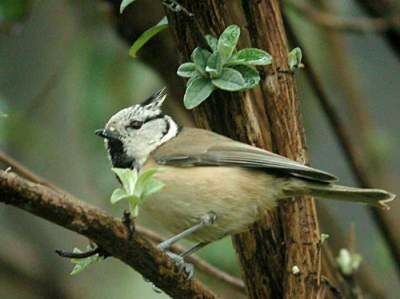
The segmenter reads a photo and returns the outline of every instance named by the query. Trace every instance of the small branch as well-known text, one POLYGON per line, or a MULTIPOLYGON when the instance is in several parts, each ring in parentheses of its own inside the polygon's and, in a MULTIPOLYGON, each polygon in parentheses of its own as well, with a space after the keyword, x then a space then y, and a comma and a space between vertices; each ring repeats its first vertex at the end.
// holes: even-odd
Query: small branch
POLYGON ((361 18, 363 17, 354 18, 344 17, 338 16, 319 10, 309 3, 304 1, 290 0, 286 0, 285 3, 292 9, 298 13, 298 14, 307 18, 318 25, 334 30, 351 32, 356 33, 379 32, 384 32, 396 24, 399 26, 400 19, 395 17, 390 19, 380 18, 361 18))
POLYGON ((55 251, 60 257, 74 259, 84 259, 92 256, 97 254, 100 256, 105 258, 109 256, 110 255, 101 248, 102 247, 99 247, 92 249, 85 252, 70 252, 62 250, 55 250, 55 251))
MULTIPOLYGON (((186 261, 191 263, 200 271, 215 278, 239 291, 243 293, 245 292, 245 287, 243 282, 241 279, 231 275, 219 269, 195 255, 187 257, 186 261)), ((67 192, 61 189, 50 182, 42 178, 24 166, 14 159, 10 157, 4 152, 0 151, 0 161, 12 167, 13 171, 36 183, 43 184, 62 193, 67 194, 67 192)), ((146 228, 139 226, 135 226, 135 232, 144 236, 151 241, 157 244, 165 239, 158 234, 146 228)), ((186 249, 178 245, 172 245, 171 250, 176 253, 182 253, 186 251, 186 249)), ((130 240, 133 237, 128 235, 130 240)), ((64 251, 59 253, 65 253, 64 251)), ((125 227, 126 223, 124 223, 125 227)))
POLYGON ((130 241, 128 237, 128 230, 120 220, 108 215, 99 209, 80 201, 65 194, 61 194, 47 187, 27 181, 15 174, 0 171, 0 202, 12 205, 27 211, 42 218, 83 235, 87 237, 100 246, 111 255, 119 259, 136 270, 158 287, 174 298, 216 298, 216 295, 196 280, 187 280, 185 276, 180 274, 175 264, 166 256, 139 234, 135 234, 130 241))

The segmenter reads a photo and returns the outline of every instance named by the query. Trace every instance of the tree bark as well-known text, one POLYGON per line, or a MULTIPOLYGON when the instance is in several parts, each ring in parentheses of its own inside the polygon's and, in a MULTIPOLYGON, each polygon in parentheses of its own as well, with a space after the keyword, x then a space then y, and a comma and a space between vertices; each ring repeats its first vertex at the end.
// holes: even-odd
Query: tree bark
MULTIPOLYGON (((288 49, 278 0, 252 1, 242 1, 240 6, 234 1, 220 1, 214 0, 192 1, 186 0, 179 3, 195 15, 191 18, 185 14, 166 10, 170 24, 182 62, 188 61, 190 54, 195 47, 205 45, 201 35, 208 33, 218 36, 229 24, 235 23, 240 24, 243 32, 247 27, 252 46, 266 50, 274 57, 273 65, 263 69, 261 87, 246 92, 236 93, 216 92, 207 101, 194 111, 195 122, 198 126, 216 131, 238 140, 271 150, 301 162, 306 161, 303 129, 293 75, 286 72, 288 49)), ((319 291, 320 281, 320 236, 314 202, 311 198, 297 198, 281 202, 278 209, 267 214, 247 232, 234 237, 234 242, 242 266, 244 278, 250 298, 316 298, 319 291), (292 267, 296 267, 301 271, 295 275, 292 267)), ((247 46, 246 42, 242 37, 241 44, 247 46)))

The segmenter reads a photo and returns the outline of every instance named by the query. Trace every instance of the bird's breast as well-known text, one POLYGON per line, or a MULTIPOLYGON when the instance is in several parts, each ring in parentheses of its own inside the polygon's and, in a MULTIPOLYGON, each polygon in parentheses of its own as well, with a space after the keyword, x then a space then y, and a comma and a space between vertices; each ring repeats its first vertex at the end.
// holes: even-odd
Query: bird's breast
POLYGON ((269 209, 273 207, 281 189, 282 180, 259 170, 235 167, 207 166, 183 167, 161 166, 151 162, 146 164, 145 168, 155 167, 159 168, 155 178, 163 182, 165 186, 161 191, 149 197, 142 205, 142 211, 157 221, 166 229, 175 234, 180 232, 198 223, 201 217, 209 212, 214 212, 217 216, 216 221, 210 226, 202 229, 194 234, 190 239, 194 241, 203 242, 213 241, 227 235, 243 231, 254 222, 258 220, 260 215, 260 210, 269 209))

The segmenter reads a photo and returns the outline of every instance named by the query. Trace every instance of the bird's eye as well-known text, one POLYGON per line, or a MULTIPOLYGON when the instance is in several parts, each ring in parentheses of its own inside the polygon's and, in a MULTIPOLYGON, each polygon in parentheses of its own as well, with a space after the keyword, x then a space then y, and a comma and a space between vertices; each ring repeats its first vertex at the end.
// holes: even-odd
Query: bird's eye
POLYGON ((128 126, 129 127, 135 129, 140 129, 143 124, 143 122, 142 121, 134 120, 133 121, 132 120, 128 126))

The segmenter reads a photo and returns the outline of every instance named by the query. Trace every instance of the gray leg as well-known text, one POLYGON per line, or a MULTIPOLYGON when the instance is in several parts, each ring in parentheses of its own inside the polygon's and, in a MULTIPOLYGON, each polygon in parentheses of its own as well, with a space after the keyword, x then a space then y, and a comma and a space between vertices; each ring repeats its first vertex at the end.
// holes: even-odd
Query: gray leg
POLYGON ((194 274, 194 269, 193 265, 184 261, 184 257, 188 256, 203 247, 208 244, 208 242, 200 243, 179 255, 166 250, 175 243, 184 238, 204 227, 210 225, 215 221, 216 217, 215 213, 209 212, 201 218, 201 222, 177 235, 174 236, 162 242, 158 246, 158 248, 167 254, 175 263, 179 269, 180 272, 184 271, 187 275, 187 279, 191 279, 194 274))
POLYGON ((188 256, 199 250, 209 244, 209 242, 202 242, 200 243, 199 243, 194 246, 181 254, 180 256, 183 257, 183 258, 188 256))
POLYGON ((162 242, 158 245, 158 247, 161 251, 165 251, 166 250, 171 246, 180 240, 187 237, 193 233, 206 226, 210 225, 215 221, 216 217, 215 213, 211 212, 210 212, 205 215, 201 217, 201 221, 197 224, 190 228, 162 242))
POLYGON ((168 251, 165 252, 175 263, 178 266, 180 274, 183 270, 187 275, 187 279, 191 279, 193 277, 194 273, 194 267, 192 264, 184 262, 184 258, 192 254, 198 250, 210 243, 208 242, 203 242, 197 244, 191 248, 179 255, 168 251))

